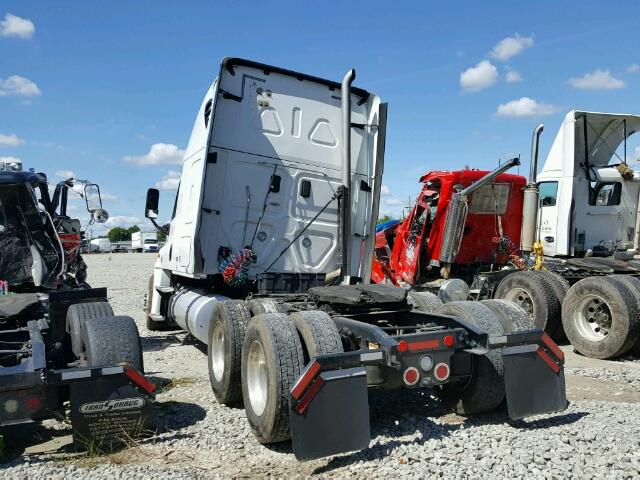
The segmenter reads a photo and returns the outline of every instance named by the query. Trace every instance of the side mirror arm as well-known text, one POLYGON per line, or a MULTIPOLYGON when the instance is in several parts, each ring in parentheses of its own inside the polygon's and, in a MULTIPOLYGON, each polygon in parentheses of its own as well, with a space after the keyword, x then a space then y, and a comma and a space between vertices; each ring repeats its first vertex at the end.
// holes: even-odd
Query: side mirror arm
POLYGON ((155 220, 156 219, 149 218, 149 219, 157 230, 161 233, 165 235, 169 235, 170 225, 168 224, 162 225, 162 226, 158 224, 155 220))

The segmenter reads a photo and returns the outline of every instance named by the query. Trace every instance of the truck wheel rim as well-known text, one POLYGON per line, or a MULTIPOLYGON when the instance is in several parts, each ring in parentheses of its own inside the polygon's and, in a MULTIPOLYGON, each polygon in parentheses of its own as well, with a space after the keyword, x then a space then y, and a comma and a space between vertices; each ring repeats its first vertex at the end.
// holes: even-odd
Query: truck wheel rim
POLYGON ((258 340, 254 340, 249 347, 247 362, 247 383, 250 403, 253 410, 257 416, 261 416, 265 409, 267 398, 268 376, 266 358, 263 348, 258 340))
POLYGON ((574 324, 575 324, 582 337, 592 342, 596 342, 601 341, 607 337, 611 329, 612 323, 612 315, 608 304, 603 298, 597 295, 591 294, 581 298, 573 313, 574 324))
POLYGON ((218 381, 222 381, 224 370, 224 330, 221 323, 217 323, 214 327, 211 345, 212 352, 211 359, 211 365, 214 377, 218 381))
POLYGON ((534 310, 533 301, 530 294, 525 290, 521 288, 516 288, 509 291, 505 297, 505 299, 513 302, 520 306, 527 314, 530 319, 534 319, 534 310))

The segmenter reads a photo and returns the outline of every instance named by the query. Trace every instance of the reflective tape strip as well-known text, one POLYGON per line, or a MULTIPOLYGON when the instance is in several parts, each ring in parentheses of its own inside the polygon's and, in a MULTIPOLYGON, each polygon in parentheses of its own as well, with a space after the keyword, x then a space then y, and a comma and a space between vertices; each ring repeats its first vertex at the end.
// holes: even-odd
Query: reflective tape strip
POLYGON ((103 368, 101 371, 102 374, 105 375, 119 374, 124 372, 124 368, 122 366, 119 366, 115 367, 111 367, 103 368))
POLYGON ((561 368, 557 363, 553 361, 549 355, 540 347, 539 347, 536 353, 537 353, 540 358, 544 361, 555 374, 558 374, 561 368))
POLYGON ((61 379, 64 380, 69 380, 83 378, 88 378, 92 376, 92 371, 90 370, 81 370, 79 371, 62 372, 61 375, 61 379))
POLYGON ((311 364, 296 383, 291 390, 291 395, 294 399, 298 400, 304 391, 310 383, 317 375, 320 371, 321 368, 319 363, 314 360, 311 364))
POLYGON ((296 410, 299 414, 303 414, 324 383, 323 377, 318 377, 311 386, 306 393, 299 402, 297 406, 296 405, 296 410))
POLYGON ((549 336, 546 332, 541 335, 541 340, 558 359, 562 363, 564 363, 564 354, 562 350, 558 346, 549 336))
POLYGON ((380 352, 374 352, 364 353, 360 355, 360 360, 363 362, 369 361, 382 360, 383 358, 383 352, 379 351, 380 352))

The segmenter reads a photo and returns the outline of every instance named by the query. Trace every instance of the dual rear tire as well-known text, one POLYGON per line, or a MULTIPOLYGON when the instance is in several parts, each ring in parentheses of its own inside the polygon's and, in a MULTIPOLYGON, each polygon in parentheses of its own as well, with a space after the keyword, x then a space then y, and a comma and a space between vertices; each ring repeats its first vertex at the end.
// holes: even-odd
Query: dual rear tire
POLYGON ((533 322, 536 328, 544 329, 551 337, 558 339, 563 337, 562 326, 562 304, 569 286, 567 281, 559 275, 549 271, 542 270, 538 271, 520 271, 509 274, 498 284, 494 294, 494 298, 512 301, 525 310, 533 322))
MULTIPOLYGON (((208 353, 209 373, 214 394, 221 404, 235 404, 243 400, 248 421, 257 439, 262 443, 274 443, 290 439, 289 420, 289 391, 310 360, 316 356, 343 351, 340 336, 332 319, 326 313, 318 311, 295 312, 290 315, 279 312, 251 314, 254 306, 241 301, 224 301, 217 306, 210 328, 208 353)), ((267 305, 268 309, 274 310, 273 305, 267 305)))
POLYGON ((577 351, 589 357, 603 359, 618 357, 632 351, 637 352, 640 335, 640 279, 627 275, 609 275, 607 276, 590 277, 579 281, 570 288, 564 300, 562 308, 564 330, 568 339, 577 351))

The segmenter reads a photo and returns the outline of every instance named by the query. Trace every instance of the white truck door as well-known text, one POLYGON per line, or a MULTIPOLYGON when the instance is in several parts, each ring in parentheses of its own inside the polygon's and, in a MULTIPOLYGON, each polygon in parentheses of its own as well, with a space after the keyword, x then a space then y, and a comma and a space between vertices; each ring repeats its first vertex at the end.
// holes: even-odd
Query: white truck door
POLYGON ((538 239, 542 242, 544 254, 550 256, 555 256, 558 252, 557 244, 558 240, 557 230, 558 226, 558 181, 545 181, 538 184, 539 192, 539 205, 540 205, 538 217, 538 239))

